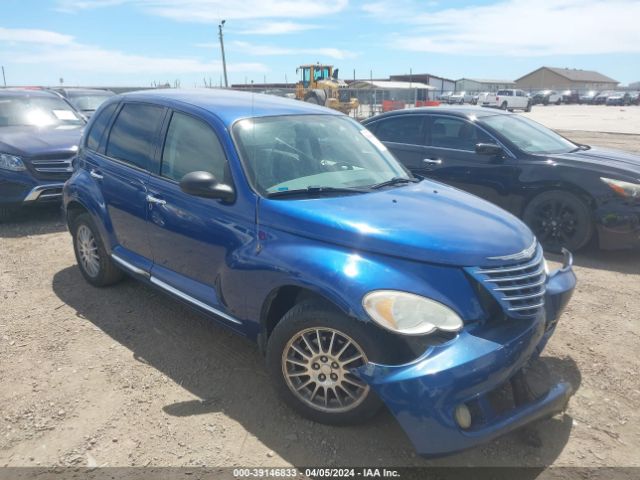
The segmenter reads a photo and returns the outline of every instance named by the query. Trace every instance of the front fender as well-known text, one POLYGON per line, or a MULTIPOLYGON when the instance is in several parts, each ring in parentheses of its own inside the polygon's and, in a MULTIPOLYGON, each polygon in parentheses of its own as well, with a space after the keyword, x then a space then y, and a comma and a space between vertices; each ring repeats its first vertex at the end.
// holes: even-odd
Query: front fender
POLYGON ((471 284, 461 269, 400 259, 318 241, 271 229, 262 228, 260 233, 261 241, 258 252, 253 255, 249 269, 253 270, 252 295, 247 297, 246 318, 257 319, 261 317, 262 307, 274 290, 283 286, 295 286, 312 291, 325 298, 346 314, 359 320, 370 321, 362 305, 362 297, 370 291, 384 289, 402 290, 431 298, 450 307, 466 321, 479 320, 486 315, 471 284))

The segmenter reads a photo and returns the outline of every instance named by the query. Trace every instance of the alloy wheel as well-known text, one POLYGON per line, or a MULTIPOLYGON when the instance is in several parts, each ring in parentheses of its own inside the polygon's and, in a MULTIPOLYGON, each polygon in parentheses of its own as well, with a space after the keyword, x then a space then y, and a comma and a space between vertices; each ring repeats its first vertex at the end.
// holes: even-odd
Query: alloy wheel
POLYGON ((98 247, 93 233, 89 227, 83 224, 79 226, 76 235, 76 241, 81 263, 84 270, 90 277, 97 277, 100 271, 100 258, 98 252, 98 247))
POLYGON ((303 330, 292 337, 286 345, 282 354, 282 371, 289 388, 300 401, 317 410, 332 413, 346 412, 353 409, 363 402, 369 392, 369 386, 352 373, 354 369, 367 363, 367 358, 363 350, 353 339, 341 332, 332 328, 322 327, 303 330))
POLYGON ((579 214, 569 205, 558 200, 545 202, 538 206, 534 213, 534 229, 536 234, 541 242, 561 246, 570 244, 578 231, 580 220, 579 214))

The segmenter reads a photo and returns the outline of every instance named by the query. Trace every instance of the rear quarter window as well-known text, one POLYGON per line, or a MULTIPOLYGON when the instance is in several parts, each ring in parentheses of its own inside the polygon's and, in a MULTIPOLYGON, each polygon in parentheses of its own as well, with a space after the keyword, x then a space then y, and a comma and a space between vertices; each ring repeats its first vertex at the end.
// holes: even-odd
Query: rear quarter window
POLYGON ((106 155, 143 169, 148 169, 154 155, 158 140, 159 129, 165 112, 164 107, 153 105, 132 103, 124 105, 114 123, 110 133, 106 151, 106 155))

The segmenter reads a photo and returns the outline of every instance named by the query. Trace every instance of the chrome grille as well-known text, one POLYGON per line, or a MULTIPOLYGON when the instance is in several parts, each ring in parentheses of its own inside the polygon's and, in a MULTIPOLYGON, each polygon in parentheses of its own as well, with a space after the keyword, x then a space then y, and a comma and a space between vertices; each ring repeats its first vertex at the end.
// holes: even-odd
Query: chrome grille
POLYGON ((542 248, 538 245, 531 259, 515 264, 501 267, 489 268, 481 268, 477 267, 467 269, 496 299, 506 311, 509 316, 519 318, 531 317, 537 315, 544 306, 544 296, 546 292, 546 277, 545 266, 542 248))
POLYGON ((31 160, 31 163, 37 172, 48 173, 73 173, 72 158, 65 158, 63 159, 49 159, 31 160))
POLYGON ((51 180, 64 181, 70 177, 73 172, 73 155, 61 156, 61 154, 52 155, 43 155, 29 158, 25 158, 27 166, 36 178, 43 180, 51 180))

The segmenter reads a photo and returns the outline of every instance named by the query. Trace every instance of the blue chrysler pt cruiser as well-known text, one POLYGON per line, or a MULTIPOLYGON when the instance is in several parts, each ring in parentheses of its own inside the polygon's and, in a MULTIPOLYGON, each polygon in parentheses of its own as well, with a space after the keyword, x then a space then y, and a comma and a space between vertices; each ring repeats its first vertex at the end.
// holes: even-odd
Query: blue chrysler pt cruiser
POLYGON ((543 349, 576 285, 568 251, 562 268, 550 273, 534 235, 520 220, 487 202, 456 189, 410 175, 372 134, 349 117, 322 107, 276 97, 227 91, 152 91, 113 97, 100 107, 86 128, 73 174, 63 189, 64 208, 80 270, 87 281, 98 288, 115 283, 126 273, 161 290, 259 343, 276 389, 290 406, 313 421, 336 424, 364 421, 386 404, 422 455, 441 455, 467 448, 564 409, 572 392, 568 384, 558 383, 542 395, 533 395, 522 368, 543 349), (499 408, 491 402, 492 392, 510 387, 513 403, 499 408))

